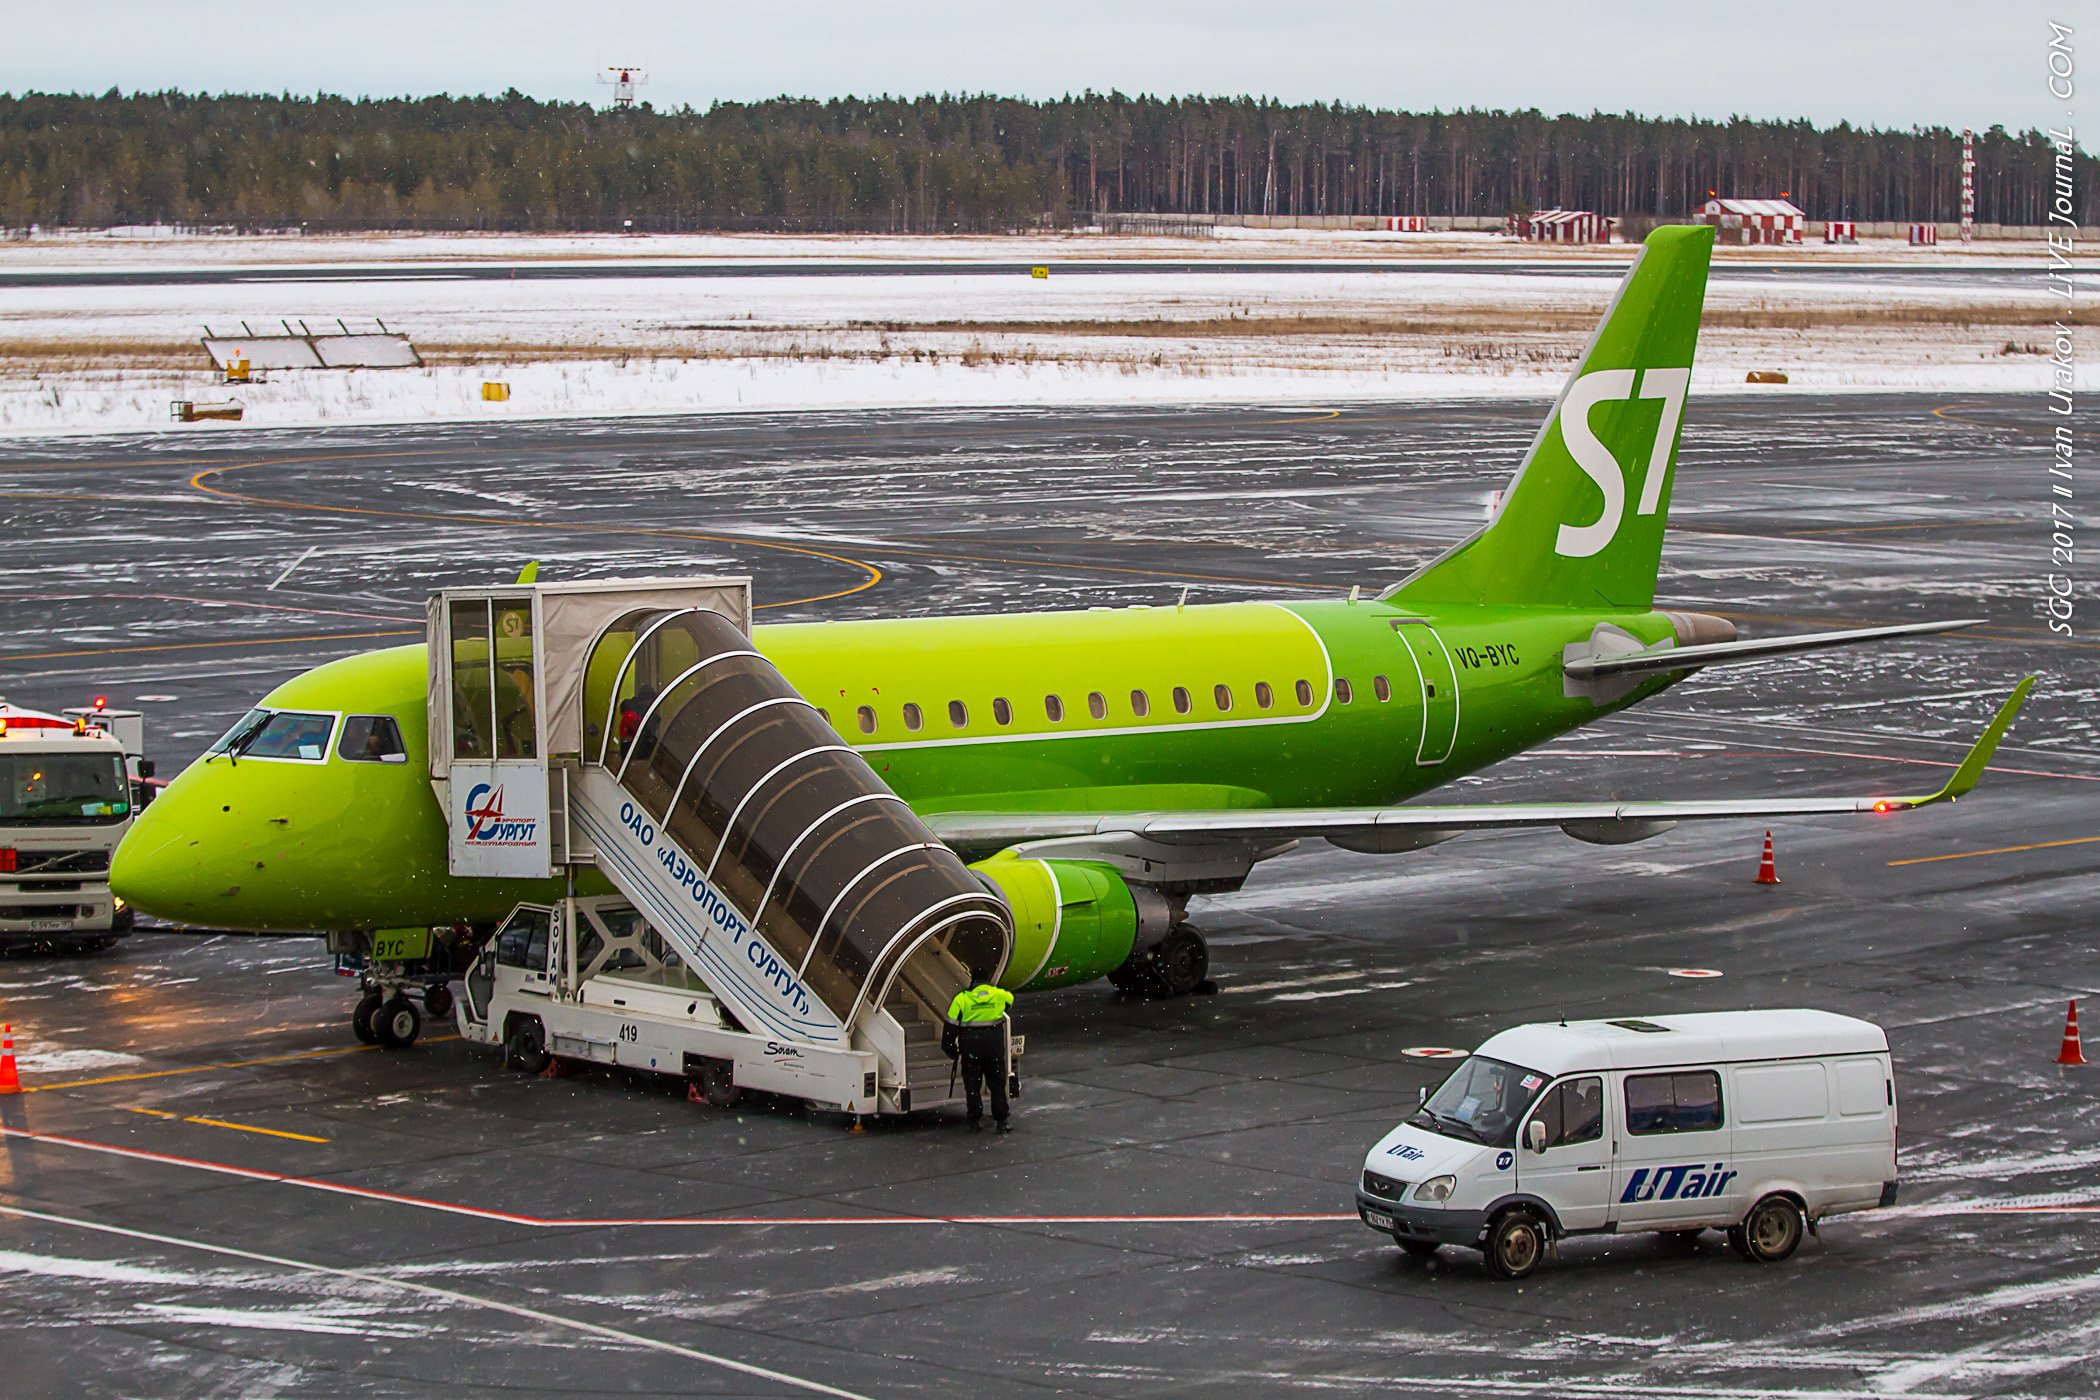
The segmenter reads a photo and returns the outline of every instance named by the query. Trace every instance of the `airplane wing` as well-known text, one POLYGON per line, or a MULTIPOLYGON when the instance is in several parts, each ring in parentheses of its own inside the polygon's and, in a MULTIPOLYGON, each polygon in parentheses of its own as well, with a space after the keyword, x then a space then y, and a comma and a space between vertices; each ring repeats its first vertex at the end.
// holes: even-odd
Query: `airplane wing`
POLYGON ((1687 646, 1664 645, 1621 653, 1573 657, 1564 663, 1563 672, 1574 680, 1688 670, 1715 664, 1753 662, 1819 649, 1904 636, 1944 633, 1980 624, 1980 618, 1826 632, 1687 646))
POLYGON ((1108 814, 959 812, 926 817, 935 833, 954 847, 976 850, 1045 842, 1078 855, 1089 838, 1135 838, 1155 847, 1212 843, 1274 845, 1277 853, 1298 837, 1320 837, 1348 849, 1395 853, 1430 845, 1468 831, 1558 826, 1570 836, 1600 844, 1618 844, 1647 838, 1688 820, 1763 819, 1792 816, 1898 812, 1958 799, 1972 791, 2036 681, 2031 675, 2021 681, 1945 784, 1931 794, 1907 796, 1793 797, 1367 807, 1137 812, 1108 814))

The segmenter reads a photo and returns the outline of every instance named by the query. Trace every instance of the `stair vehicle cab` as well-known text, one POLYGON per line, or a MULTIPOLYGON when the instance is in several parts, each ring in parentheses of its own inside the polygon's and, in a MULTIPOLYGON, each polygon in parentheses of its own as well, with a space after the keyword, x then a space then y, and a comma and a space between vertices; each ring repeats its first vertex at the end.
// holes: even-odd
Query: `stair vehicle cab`
MULTIPOLYGON (((748 640, 748 579, 689 579, 444 591, 430 608, 430 773, 448 820, 451 875, 562 883, 563 898, 519 904, 470 964, 455 1012, 467 1039, 502 1044, 512 1062, 533 1070, 561 1057, 686 1076, 711 1103, 757 1088, 855 1114, 913 1112, 958 1098, 939 1040, 943 1011, 976 967, 1003 969, 1013 952, 1013 921, 1004 900, 940 841, 748 640)), ((410 1005, 397 997, 375 1011, 374 1027, 398 1040, 385 1008, 410 1005)))
POLYGON ((1706 1229, 1722 1229, 1736 1252, 1759 1263, 1783 1260, 1828 1216, 1892 1205, 1896 1198, 1896 1109, 1887 1036, 1870 1022, 1813 1010, 1763 1010, 1642 1017, 1520 1026, 1493 1036, 1365 1156, 1356 1195, 1360 1219, 1419 1257, 1446 1244, 1480 1249, 1494 1274, 1522 1278, 1565 1236, 1655 1231, 1689 1242, 1706 1229))

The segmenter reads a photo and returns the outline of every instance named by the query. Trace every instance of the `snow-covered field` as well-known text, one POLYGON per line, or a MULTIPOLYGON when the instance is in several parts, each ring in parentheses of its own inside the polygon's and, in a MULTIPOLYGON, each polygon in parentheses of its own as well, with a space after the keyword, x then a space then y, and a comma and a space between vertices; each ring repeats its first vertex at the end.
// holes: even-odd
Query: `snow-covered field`
MULTIPOLYGON (((1501 266, 1513 253, 1575 262, 1624 261, 1628 249, 1545 250, 1476 234, 1391 245, 1409 235, 1294 235, 1205 240, 1150 238, 600 237, 58 238, 0 244, 0 272, 270 269, 269 281, 7 288, 0 302, 0 434, 148 430, 237 433, 244 427, 861 407, 1237 402, 1295 402, 1549 394, 1565 374, 1611 294, 1612 280, 1501 266), (426 361, 424 369, 290 372, 232 391, 217 383, 197 339, 203 332, 375 318, 411 335, 426 361), (1047 261, 1053 274, 778 275, 796 261, 1047 261), (1246 255, 1376 262, 1378 271, 1163 271, 1142 260, 1246 255), (601 275, 632 258, 769 263, 768 275, 683 277, 601 275), (496 279, 465 275, 466 264, 588 262, 593 277, 496 279), (242 403, 244 424, 170 424, 170 400, 222 401, 242 403), (1059 276, 1058 260, 1131 260, 1129 271, 1059 276), (1423 255, 1479 262, 1479 272, 1409 266, 1423 255), (509 384, 508 403, 484 402, 484 381, 509 384), (330 269, 330 277, 298 278, 300 265, 330 269)), ((1843 249, 1847 273, 1791 275, 1811 254, 1779 251, 1766 277, 1714 280, 1695 384, 1701 393, 1909 389, 1949 392, 2040 392, 2049 381, 2050 322, 2061 310, 2041 279, 2006 279, 2003 257, 1947 255, 1978 276, 1903 277, 1900 247, 1843 249), (1787 387, 1745 385, 1751 370, 1784 370, 1787 387)))

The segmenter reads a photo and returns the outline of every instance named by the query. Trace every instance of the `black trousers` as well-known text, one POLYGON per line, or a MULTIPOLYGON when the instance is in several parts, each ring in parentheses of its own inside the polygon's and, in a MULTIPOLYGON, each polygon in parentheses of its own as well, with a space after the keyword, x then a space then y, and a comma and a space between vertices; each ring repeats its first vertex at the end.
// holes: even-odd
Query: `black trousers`
POLYGON ((1005 1022, 962 1027, 960 1065, 966 1096, 968 1120, 976 1122, 983 1118, 983 1088, 989 1083, 992 1117, 996 1123, 1004 1123, 1009 1117, 1009 1108, 1006 1060, 1005 1022))

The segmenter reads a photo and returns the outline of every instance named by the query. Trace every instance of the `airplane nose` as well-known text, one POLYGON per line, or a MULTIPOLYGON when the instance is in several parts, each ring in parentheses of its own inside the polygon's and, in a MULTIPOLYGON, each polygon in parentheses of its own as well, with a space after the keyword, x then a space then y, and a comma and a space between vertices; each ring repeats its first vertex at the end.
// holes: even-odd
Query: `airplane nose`
POLYGON ((211 923, 223 918, 229 881, 215 880, 212 861, 183 817, 181 800, 163 797, 142 811, 112 856, 110 882, 113 893, 135 909, 159 918, 188 923, 211 923), (216 903, 222 912, 209 912, 216 903))

